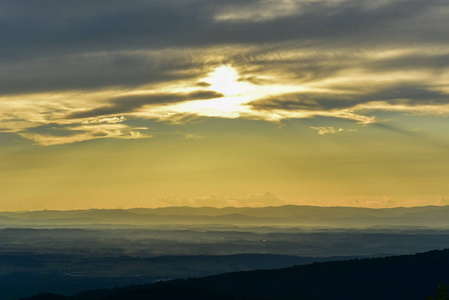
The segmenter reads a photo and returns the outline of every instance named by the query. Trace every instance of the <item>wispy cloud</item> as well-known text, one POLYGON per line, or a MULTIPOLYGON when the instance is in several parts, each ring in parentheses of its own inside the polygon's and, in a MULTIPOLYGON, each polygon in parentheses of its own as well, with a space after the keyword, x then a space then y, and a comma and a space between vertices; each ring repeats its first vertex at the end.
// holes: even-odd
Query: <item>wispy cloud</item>
POLYGON ((28 133, 24 132, 18 134, 22 137, 33 141, 40 145, 47 146, 66 144, 104 138, 132 139, 149 138, 153 135, 147 135, 141 134, 138 130, 142 129, 130 130, 126 128, 95 128, 95 130, 81 134, 77 134, 70 136, 55 136, 40 134, 32 133, 28 133))
POLYGON ((184 139, 195 140, 200 139, 202 139, 207 138, 203 135, 192 133, 185 133, 178 131, 177 133, 184 137, 184 139))
POLYGON ((63 129, 63 133, 53 131, 42 133, 37 128, 33 131, 24 131, 17 133, 22 137, 33 141, 40 145, 47 146, 54 145, 58 145, 78 142, 104 138, 132 139, 151 138, 152 134, 145 133, 149 129, 145 127, 134 127, 119 123, 125 120, 124 118, 107 118, 68 127, 62 127, 59 129, 63 129))
POLYGON ((339 128, 337 129, 331 126, 324 126, 320 127, 311 127, 309 128, 317 130, 319 135, 332 134, 333 134, 345 131, 343 130, 345 129, 339 128))

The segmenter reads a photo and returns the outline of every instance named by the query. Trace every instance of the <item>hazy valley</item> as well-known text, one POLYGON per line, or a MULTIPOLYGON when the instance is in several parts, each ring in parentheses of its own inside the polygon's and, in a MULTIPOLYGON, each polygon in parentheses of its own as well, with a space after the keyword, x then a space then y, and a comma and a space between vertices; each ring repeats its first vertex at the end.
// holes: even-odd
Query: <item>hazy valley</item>
POLYGON ((247 208, 174 207, 154 209, 46 211, 14 212, 3 212, 0 233, 0 291, 8 300, 43 292, 50 292, 69 295, 88 289, 108 288, 180 278, 199 277, 229 272, 282 268, 319 262, 394 255, 410 254, 449 247, 448 207, 421 207, 386 209, 345 208, 341 207, 283 206, 279 207, 247 208))

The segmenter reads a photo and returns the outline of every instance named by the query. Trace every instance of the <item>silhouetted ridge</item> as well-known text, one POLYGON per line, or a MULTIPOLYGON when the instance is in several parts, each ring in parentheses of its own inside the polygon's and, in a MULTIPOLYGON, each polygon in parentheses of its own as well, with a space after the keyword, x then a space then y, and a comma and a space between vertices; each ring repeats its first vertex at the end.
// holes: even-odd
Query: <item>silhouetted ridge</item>
POLYGON ((231 295, 206 289, 197 288, 193 287, 172 285, 168 283, 166 284, 160 284, 133 286, 126 288, 107 290, 96 290, 78 294, 74 297, 68 297, 51 294, 41 294, 27 298, 22 298, 22 300, 97 300, 165 300, 265 300, 265 298, 255 297, 247 297, 235 295, 231 295))
POLYGON ((55 294, 49 293, 41 293, 39 294, 28 298, 24 298, 22 299, 37 300, 69 300, 74 298, 70 297, 55 294))
POLYGON ((276 270, 256 271, 229 273, 201 278, 177 281, 176 284, 207 288, 218 291, 241 295, 252 296, 278 297, 282 298, 295 297, 302 299, 364 299, 368 300, 391 299, 423 299, 434 292, 439 282, 449 282, 449 249, 441 251, 437 250, 419 254, 389 257, 319 263, 276 270))
MULTIPOLYGON (((290 299, 317 300, 345 300, 349 299, 378 300, 423 300, 434 293, 439 284, 449 282, 449 249, 410 255, 318 263, 281 269, 227 273, 219 275, 183 280, 176 280, 152 284, 105 290, 87 291, 76 295, 71 299, 78 300, 117 300, 158 299, 162 300, 175 299, 290 299)), ((31 300, 48 300, 45 298, 27 298, 31 300)))

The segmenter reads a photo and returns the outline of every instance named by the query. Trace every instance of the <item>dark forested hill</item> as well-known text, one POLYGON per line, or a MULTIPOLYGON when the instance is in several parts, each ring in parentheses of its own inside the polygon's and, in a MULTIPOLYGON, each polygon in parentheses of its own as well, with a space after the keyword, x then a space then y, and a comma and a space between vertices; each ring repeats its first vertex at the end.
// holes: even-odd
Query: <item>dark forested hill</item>
MULTIPOLYGON (((439 283, 449 283, 449 249, 410 255, 319 263, 282 269, 229 273, 213 276, 183 280, 177 280, 149 285, 145 285, 111 290, 89 291, 78 294, 68 299, 85 300, 104 300, 171 299, 273 299, 334 300, 360 299, 367 300, 424 300, 428 296, 434 294, 439 283)), ((44 294, 37 298, 27 298, 32 299, 48 300, 44 294)))

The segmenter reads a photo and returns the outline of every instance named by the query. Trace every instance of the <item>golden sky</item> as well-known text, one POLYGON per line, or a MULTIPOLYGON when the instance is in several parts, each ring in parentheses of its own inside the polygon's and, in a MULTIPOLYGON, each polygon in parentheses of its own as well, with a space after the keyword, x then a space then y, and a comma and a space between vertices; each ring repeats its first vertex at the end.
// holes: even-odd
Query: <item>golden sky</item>
POLYGON ((151 207, 172 205, 251 206, 294 204, 381 207, 449 204, 449 2, 442 0, 282 0, 219 1, 203 0, 149 1, 69 1, 47 0, 34 2, 6 1, 0 4, 2 39, 0 49, 0 210, 151 207))

